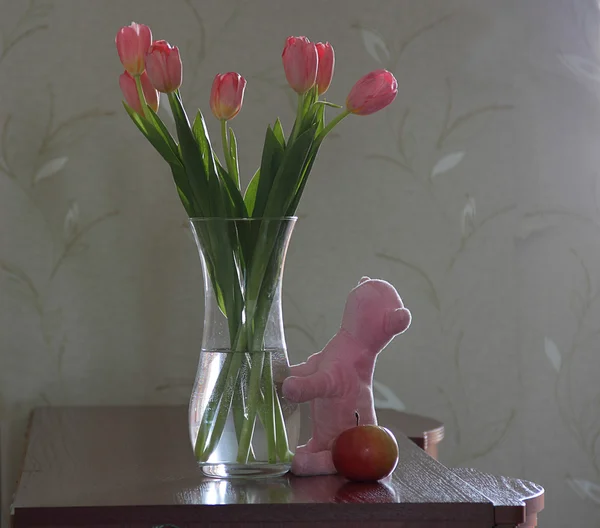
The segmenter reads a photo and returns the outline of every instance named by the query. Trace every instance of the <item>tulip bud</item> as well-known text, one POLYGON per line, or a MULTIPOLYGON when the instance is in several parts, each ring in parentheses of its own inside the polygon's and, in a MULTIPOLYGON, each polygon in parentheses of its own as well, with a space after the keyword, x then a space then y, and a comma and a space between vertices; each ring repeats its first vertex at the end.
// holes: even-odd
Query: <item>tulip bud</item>
MULTIPOLYGON (((119 84, 127 104, 138 114, 143 115, 142 105, 138 93, 135 78, 126 71, 119 77, 119 84)), ((159 102, 159 94, 150 81, 148 76, 145 71, 140 77, 143 94, 147 104, 154 112, 158 112, 159 102)))
POLYGON ((346 107, 349 112, 358 115, 368 115, 378 111, 387 106, 394 100, 397 94, 397 81, 391 72, 381 69, 372 72, 359 79, 350 92, 346 100, 346 107))
POLYGON ((234 72, 230 72, 225 74, 217 74, 213 82, 210 97, 210 106, 213 113, 218 120, 229 120, 235 117, 239 112, 242 106, 244 92, 246 85, 246 80, 239 74, 234 72))
POLYGON ((286 77, 289 84, 298 94, 302 94, 306 92, 315 85, 318 67, 318 54, 315 44, 310 42, 306 37, 288 37, 282 56, 283 64, 286 77))
POLYGON ((145 56, 152 43, 152 34, 150 28, 145 25, 133 22, 130 26, 122 27, 117 34, 115 41, 118 53, 121 61, 126 71, 132 75, 140 75, 145 69, 145 56))
POLYGON ((181 86, 182 80, 182 64, 178 48, 172 46, 164 40, 159 40, 152 43, 146 55, 146 68, 149 78, 153 85, 159 92, 168 93, 175 91, 181 86))
POLYGON ((320 42, 315 45, 318 53, 318 68, 316 82, 318 89, 318 94, 321 95, 327 91, 332 81, 335 60, 333 47, 328 43, 322 43, 320 42))

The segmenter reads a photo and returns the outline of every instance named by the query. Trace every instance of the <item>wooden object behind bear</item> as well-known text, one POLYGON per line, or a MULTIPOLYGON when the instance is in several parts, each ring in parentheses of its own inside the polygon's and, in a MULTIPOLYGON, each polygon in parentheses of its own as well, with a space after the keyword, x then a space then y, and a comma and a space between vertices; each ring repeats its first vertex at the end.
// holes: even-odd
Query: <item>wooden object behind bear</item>
MULTIPOLYGON (((379 425, 385 426, 393 432, 395 436, 404 435, 408 436, 414 443, 423 449, 431 456, 436 459, 438 455, 438 447, 444 436, 444 427, 442 423, 434 419, 414 414, 387 409, 377 409, 376 412, 379 425)), ((308 404, 301 404, 301 421, 300 444, 307 442, 310 438, 311 433, 310 424, 310 412, 308 404)))

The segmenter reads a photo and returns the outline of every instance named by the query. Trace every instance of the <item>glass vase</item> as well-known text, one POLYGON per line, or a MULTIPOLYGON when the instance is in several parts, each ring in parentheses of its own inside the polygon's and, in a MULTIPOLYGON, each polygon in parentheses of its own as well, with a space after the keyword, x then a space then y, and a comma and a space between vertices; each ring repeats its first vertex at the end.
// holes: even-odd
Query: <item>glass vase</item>
POLYGON ((189 432, 196 459, 204 474, 211 477, 265 477, 282 475, 289 470, 299 435, 300 415, 298 406, 287 401, 281 395, 282 384, 289 371, 282 312, 281 289, 286 252, 295 223, 296 217, 247 219, 209 218, 191 219, 191 225, 201 258, 205 292, 205 310, 202 346, 189 409, 189 432))

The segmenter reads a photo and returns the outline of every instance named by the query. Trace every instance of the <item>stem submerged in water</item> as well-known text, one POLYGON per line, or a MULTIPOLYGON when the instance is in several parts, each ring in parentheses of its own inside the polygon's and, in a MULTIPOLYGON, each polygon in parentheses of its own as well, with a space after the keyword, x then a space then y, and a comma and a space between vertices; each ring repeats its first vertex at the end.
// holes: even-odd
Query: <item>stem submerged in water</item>
MULTIPOLYGON (((208 462, 219 446, 230 413, 238 444, 236 458, 228 461, 243 464, 258 462, 289 462, 291 457, 283 413, 273 378, 273 361, 270 338, 266 334, 274 301, 280 302, 281 275, 287 240, 280 221, 273 225, 263 219, 256 237, 253 258, 233 280, 239 287, 240 301, 227 290, 223 291, 229 332, 236 337, 222 365, 216 381, 204 409, 195 441, 195 456, 200 463, 208 462), (257 418, 260 422, 264 431, 266 446, 266 456, 255 451, 252 444, 257 418)), ((220 241, 216 235, 223 233, 218 231, 203 239, 222 247, 216 249, 213 268, 218 281, 225 276, 227 268, 233 269, 231 262, 237 263, 239 244, 231 240, 220 241), (222 261, 229 252, 228 262, 222 261)), ((228 238, 238 230, 230 229, 228 238)), ((275 308, 274 317, 281 317, 275 308)), ((237 287, 229 281, 228 286, 237 287)), ((219 463, 228 462, 221 459, 219 463)))

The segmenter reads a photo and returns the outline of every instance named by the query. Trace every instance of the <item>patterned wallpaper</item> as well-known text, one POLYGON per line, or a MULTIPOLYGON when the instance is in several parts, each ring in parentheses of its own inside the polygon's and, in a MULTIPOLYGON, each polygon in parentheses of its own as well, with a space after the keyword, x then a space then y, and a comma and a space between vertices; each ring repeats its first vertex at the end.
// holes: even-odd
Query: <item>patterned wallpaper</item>
POLYGON ((248 79, 245 107, 234 121, 245 182, 258 164, 264 127, 279 114, 288 130, 294 111, 279 59, 285 37, 293 33, 331 42, 337 51, 337 73, 328 96, 340 103, 357 77, 380 66, 392 70, 399 80, 399 96, 389 111, 368 118, 348 117, 322 149, 304 197, 285 272, 284 308, 291 359, 297 362, 322 346, 336 330, 346 294, 364 273, 394 282, 414 316, 413 326, 381 355, 376 374, 377 404, 437 417, 447 425, 441 461, 534 480, 546 487, 546 509, 540 520, 548 528, 571 526, 600 527, 600 51, 600 10, 595 0, 383 0, 359 1, 127 0, 0 0, 0 402, 3 512, 6 516, 19 465, 28 410, 37 405, 184 403, 189 396, 202 334, 202 283, 199 260, 166 167, 129 121, 121 107, 117 78, 121 70, 113 44, 116 29, 132 20, 149 24, 157 36, 180 46, 184 59, 184 97, 190 109, 199 104, 208 115, 208 94, 214 73, 236 69, 248 79))

